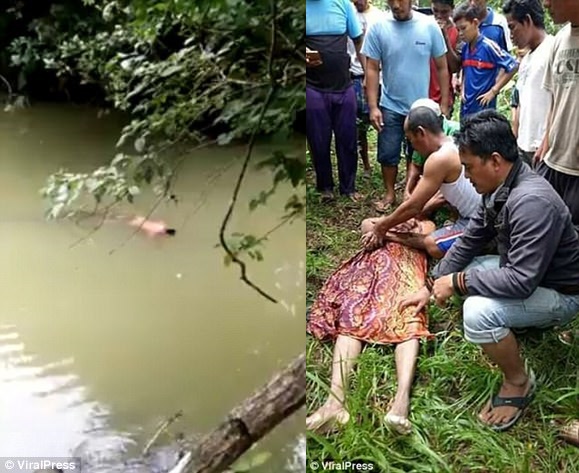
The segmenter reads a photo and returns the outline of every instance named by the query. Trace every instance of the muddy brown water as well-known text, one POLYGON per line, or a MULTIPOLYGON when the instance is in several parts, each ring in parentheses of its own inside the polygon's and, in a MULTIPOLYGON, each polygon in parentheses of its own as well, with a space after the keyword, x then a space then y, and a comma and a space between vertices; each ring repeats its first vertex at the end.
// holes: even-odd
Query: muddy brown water
MULTIPOLYGON (((222 249, 216 248, 218 229, 240 167, 239 160, 210 185, 206 183, 216 171, 242 155, 243 147, 205 149, 194 154, 185 164, 177 182, 178 205, 163 204, 153 214, 177 229, 176 237, 153 240, 140 235, 132 237, 133 229, 120 222, 110 222, 72 248, 72 244, 87 235, 87 228, 64 222, 48 222, 43 219, 44 205, 38 193, 48 175, 63 166, 73 171, 87 171, 110 160, 124 118, 111 114, 98 117, 97 110, 85 107, 37 104, 29 109, 0 114, 0 288, 0 457, 64 457, 80 449, 127 458, 138 453, 161 420, 181 409, 185 416, 171 428, 171 432, 204 433, 219 423, 225 414, 303 350, 305 342, 303 313, 305 309, 305 225, 302 220, 273 233, 261 263, 249 263, 249 275, 282 303, 275 305, 262 299, 240 282, 238 269, 224 266, 222 249)), ((251 171, 241 197, 243 203, 232 222, 232 230, 261 234, 275 225, 291 189, 283 188, 267 207, 249 213, 246 201, 270 184, 271 176, 266 172, 251 171)), ((302 438, 304 420, 302 412, 284 423, 254 449, 272 453, 272 459, 258 471, 282 471, 306 449, 302 438)), ((139 197, 134 208, 124 207, 123 212, 147 213, 153 198, 147 194, 139 197)), ((256 153, 266 155, 268 145, 260 146, 256 153)), ((171 442, 165 435, 159 443, 171 442)))

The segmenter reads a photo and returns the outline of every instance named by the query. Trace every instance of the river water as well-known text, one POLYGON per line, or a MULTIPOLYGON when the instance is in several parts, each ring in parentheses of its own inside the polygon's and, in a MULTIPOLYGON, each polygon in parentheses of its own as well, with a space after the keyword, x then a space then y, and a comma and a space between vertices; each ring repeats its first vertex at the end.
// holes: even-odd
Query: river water
MULTIPOLYGON (((249 263, 249 276, 283 303, 275 305, 261 298, 240 281, 237 267, 224 267, 222 250, 216 247, 219 226, 240 168, 240 159, 215 180, 215 172, 242 155, 244 148, 208 149, 194 153, 186 162, 177 181, 178 204, 162 204, 153 215, 178 229, 175 238, 153 239, 137 234, 121 221, 106 222, 96 233, 70 222, 46 222, 43 217, 45 206, 38 193, 48 175, 63 166, 74 172, 88 171, 111 160, 123 118, 112 114, 99 117, 95 108, 41 104, 25 110, 0 114, 0 286, 0 456, 66 456, 81 449, 116 452, 125 449, 127 456, 137 454, 162 420, 182 409, 184 416, 169 429, 174 433, 204 433, 217 425, 228 412, 304 349, 305 273, 305 223, 300 221, 273 233, 261 263, 249 263)), ((272 182, 268 172, 251 171, 230 229, 261 235, 276 224, 290 189, 281 189, 268 206, 249 213, 246 202, 272 182)), ((255 452, 269 452, 273 456, 259 471, 283 471, 294 458, 294 446, 301 443, 304 421, 302 412, 287 421, 256 447, 255 452)), ((145 194, 123 212, 147 213, 153 198, 145 194)), ((158 443, 171 442, 166 435, 158 443)), ((267 145, 256 152, 266 153, 267 145)))

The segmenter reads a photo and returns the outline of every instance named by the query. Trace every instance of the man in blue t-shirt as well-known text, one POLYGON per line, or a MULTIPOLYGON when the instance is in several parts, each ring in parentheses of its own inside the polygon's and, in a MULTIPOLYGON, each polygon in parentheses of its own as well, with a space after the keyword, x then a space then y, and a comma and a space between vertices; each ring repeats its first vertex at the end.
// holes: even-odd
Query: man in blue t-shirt
POLYGON ((459 31, 460 38, 464 43, 461 52, 461 66, 463 71, 461 117, 461 122, 468 116, 485 109, 496 109, 496 98, 503 87, 507 84, 517 71, 518 63, 508 52, 500 48, 498 44, 480 33, 477 7, 466 2, 458 7, 454 12, 453 19, 459 31), (500 69, 504 70, 504 74, 499 74, 500 69))
POLYGON ((362 67, 366 66, 364 59, 360 54, 363 32, 352 3, 348 0, 306 0, 306 129, 307 139, 316 175, 316 185, 324 200, 332 199, 334 185, 331 162, 331 151, 332 131, 335 138, 340 193, 354 200, 358 198, 355 188, 357 161, 357 100, 350 76, 350 57, 347 50, 347 37, 352 39, 358 53, 362 67))
MULTIPOLYGON (((384 21, 373 25, 366 36, 362 50, 367 59, 366 79, 370 122, 378 130, 378 160, 381 165, 385 191, 384 199, 374 205, 379 212, 386 212, 395 204, 395 186, 402 145, 404 138, 404 122, 412 104, 418 99, 428 97, 430 77, 430 60, 434 57, 439 84, 447 84, 449 80, 446 56, 447 49, 441 30, 432 18, 412 10, 410 0, 387 0, 391 13, 384 21), (382 70, 383 85, 380 99, 378 102, 379 78, 380 67, 382 70)), ((441 91, 441 109, 444 114, 448 114, 449 104, 449 90, 445 86, 441 91)))

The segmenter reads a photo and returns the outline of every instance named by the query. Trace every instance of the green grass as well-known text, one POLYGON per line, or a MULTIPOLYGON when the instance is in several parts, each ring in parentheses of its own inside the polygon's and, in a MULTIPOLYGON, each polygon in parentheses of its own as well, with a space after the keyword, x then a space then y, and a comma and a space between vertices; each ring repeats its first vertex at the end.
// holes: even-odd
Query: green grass
MULTIPOLYGON (((411 403, 412 434, 406 437, 394 436, 381 422, 395 391, 395 367, 392 347, 367 346, 360 357, 352 379, 346 402, 353 420, 335 433, 325 436, 309 433, 307 441, 308 472, 310 461, 371 461, 375 464, 374 472, 495 472, 500 473, 579 472, 579 450, 562 442, 557 436, 558 427, 567 420, 579 417, 579 346, 569 347, 559 343, 553 330, 522 339, 523 354, 538 377, 538 388, 536 397, 518 424, 508 432, 494 433, 477 421, 476 414, 488 397, 499 388, 500 374, 481 353, 479 348, 463 340, 458 305, 444 310, 434 307, 429 309, 431 331, 437 335, 433 341, 422 344, 411 403)), ((307 250, 307 296, 310 303, 324 281, 341 261, 352 255, 359 247, 358 227, 362 219, 373 215, 372 202, 380 197, 381 181, 372 144, 370 158, 374 165, 374 174, 370 182, 359 178, 359 190, 366 196, 362 203, 354 203, 340 199, 330 204, 322 204, 314 189, 313 171, 308 169, 307 250)), ((332 343, 321 343, 307 336, 307 400, 308 412, 315 410, 327 397, 332 351, 332 343)))

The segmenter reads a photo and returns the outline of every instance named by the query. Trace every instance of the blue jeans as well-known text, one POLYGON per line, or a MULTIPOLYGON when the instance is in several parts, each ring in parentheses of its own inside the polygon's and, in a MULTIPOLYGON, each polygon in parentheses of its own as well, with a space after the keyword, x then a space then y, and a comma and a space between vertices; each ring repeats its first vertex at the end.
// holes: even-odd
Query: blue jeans
MULTIPOLYGON (((397 167, 400 161, 402 145, 405 141, 404 128, 404 123, 406 116, 390 110, 380 107, 383 117, 384 125, 381 131, 378 135, 378 151, 377 155, 378 161, 382 166, 393 167, 397 167)), ((412 156, 412 149, 408 146, 408 156, 412 156)))
MULTIPOLYGON (((527 299, 509 299, 491 298, 480 296, 471 296, 466 299, 463 306, 463 315, 464 335, 466 340, 478 344, 497 343, 506 337, 509 333, 511 328, 525 328, 529 327, 544 328, 564 325, 572 321, 579 311, 579 295, 565 295, 554 290, 542 287, 538 287, 527 299)), ((476 268, 482 271, 499 268, 499 256, 482 256, 474 259, 467 269, 476 268)))

